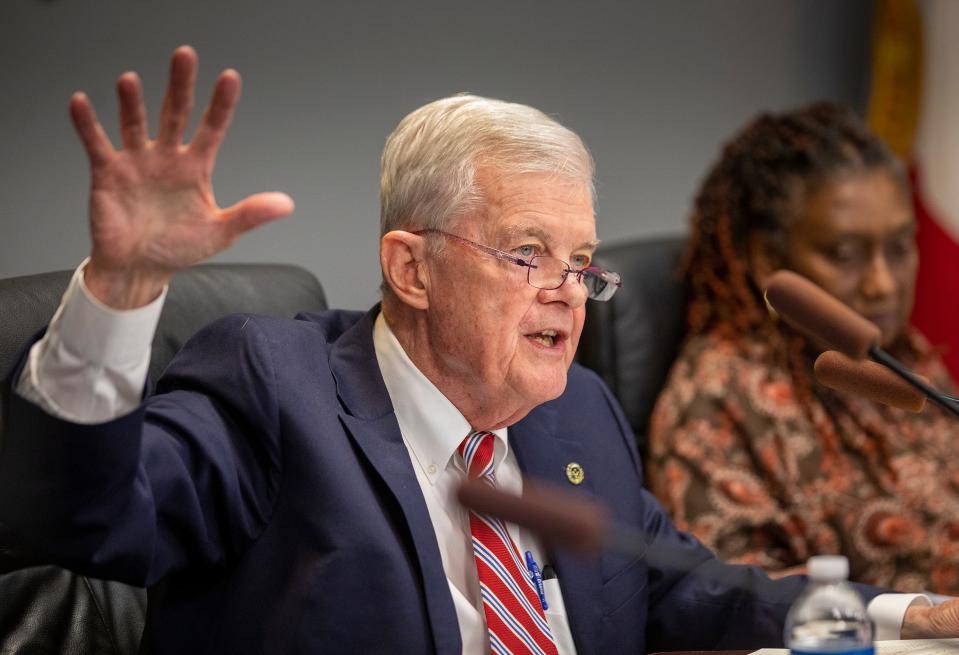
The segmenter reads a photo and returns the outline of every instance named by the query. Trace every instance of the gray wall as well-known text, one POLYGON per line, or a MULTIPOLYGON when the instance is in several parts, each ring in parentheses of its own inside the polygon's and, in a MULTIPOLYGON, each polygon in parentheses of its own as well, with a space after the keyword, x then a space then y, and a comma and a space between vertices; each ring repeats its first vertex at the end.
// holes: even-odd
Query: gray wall
POLYGON ((861 108, 866 94, 871 0, 697 0, 524 2, 520 0, 405 2, 274 0, 257 5, 226 0, 1 0, 0 19, 0 277, 74 267, 87 252, 85 159, 67 121, 66 102, 74 89, 86 90, 111 134, 116 135, 113 81, 123 70, 136 69, 144 80, 149 108, 159 106, 169 54, 180 43, 194 44, 201 58, 200 97, 205 97, 217 72, 230 65, 244 74, 244 98, 220 157, 215 182, 220 204, 228 204, 253 191, 280 189, 297 200, 296 215, 250 234, 219 258, 225 261, 290 261, 308 267, 320 277, 334 306, 365 308, 377 299, 378 155, 387 134, 404 114, 431 99, 464 90, 531 104, 551 113, 583 136, 598 161, 600 239, 683 232, 691 194, 725 137, 761 108, 779 109, 821 98, 835 98, 861 108))

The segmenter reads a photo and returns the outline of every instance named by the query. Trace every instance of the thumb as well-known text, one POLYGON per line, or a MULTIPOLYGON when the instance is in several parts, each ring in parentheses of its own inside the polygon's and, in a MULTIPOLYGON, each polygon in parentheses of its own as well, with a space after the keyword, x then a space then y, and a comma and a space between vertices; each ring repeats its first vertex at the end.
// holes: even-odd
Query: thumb
POLYGON ((234 238, 265 223, 287 216, 294 210, 294 203, 291 197, 284 193, 278 192, 266 192, 250 196, 227 208, 221 212, 221 218, 226 224, 225 226, 233 239, 234 238))

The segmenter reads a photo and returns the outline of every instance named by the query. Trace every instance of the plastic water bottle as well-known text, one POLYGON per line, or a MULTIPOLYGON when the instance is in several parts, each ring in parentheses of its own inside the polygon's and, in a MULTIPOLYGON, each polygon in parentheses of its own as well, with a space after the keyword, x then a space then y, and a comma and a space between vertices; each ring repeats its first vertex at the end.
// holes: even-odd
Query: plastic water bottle
POLYGON ((842 556, 817 556, 809 559, 807 567, 809 582, 807 589, 796 599, 787 616, 784 631, 784 642, 793 655, 813 655, 832 654, 855 655, 874 655, 873 628, 860 594, 847 582, 849 570, 848 560, 842 556))

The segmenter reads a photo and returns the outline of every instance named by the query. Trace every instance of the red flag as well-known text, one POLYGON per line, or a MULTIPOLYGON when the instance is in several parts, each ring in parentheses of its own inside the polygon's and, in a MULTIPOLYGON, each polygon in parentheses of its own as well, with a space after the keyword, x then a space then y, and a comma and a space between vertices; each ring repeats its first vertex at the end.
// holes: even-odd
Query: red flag
POLYGON ((886 140, 909 165, 918 224, 917 242, 920 259, 912 322, 932 343, 943 348, 945 361, 954 378, 959 379, 959 44, 959 3, 952 0, 879 0, 873 39, 872 88, 868 118, 870 126, 886 140))

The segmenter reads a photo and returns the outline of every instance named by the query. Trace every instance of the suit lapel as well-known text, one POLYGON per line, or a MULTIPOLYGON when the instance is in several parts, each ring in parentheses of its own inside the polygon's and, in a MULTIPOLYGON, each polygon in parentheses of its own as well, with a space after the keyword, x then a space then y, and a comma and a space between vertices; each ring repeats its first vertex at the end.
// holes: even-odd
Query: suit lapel
POLYGON ((437 653, 453 655, 461 652, 461 636, 432 523, 405 445, 376 360, 372 337, 373 324, 380 309, 376 306, 338 339, 332 348, 330 360, 342 406, 340 417, 342 423, 395 498, 400 506, 412 539, 416 558, 422 575, 428 613, 437 653))
MULTIPOLYGON (((517 424, 509 428, 509 440, 525 475, 580 493, 588 494, 592 493, 590 477, 574 487, 566 477, 567 463, 584 461, 584 449, 579 442, 557 436, 555 411, 547 404, 537 408, 517 424)), ((565 551, 550 549, 550 558, 560 584, 568 620, 578 654, 585 655, 595 652, 593 646, 598 642, 598 628, 601 624, 600 602, 601 581, 595 561, 572 555, 565 551)))

